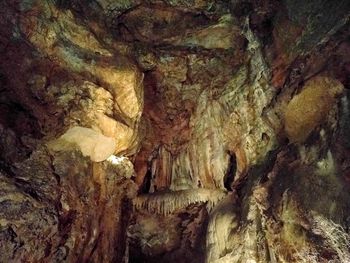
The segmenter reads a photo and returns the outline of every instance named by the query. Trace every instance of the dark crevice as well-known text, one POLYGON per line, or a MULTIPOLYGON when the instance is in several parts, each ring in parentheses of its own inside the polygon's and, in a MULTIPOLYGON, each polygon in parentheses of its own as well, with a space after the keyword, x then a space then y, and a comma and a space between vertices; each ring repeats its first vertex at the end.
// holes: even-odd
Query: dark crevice
POLYGON ((224 186, 228 191, 232 191, 232 185, 234 181, 234 179, 236 172, 237 168, 237 164, 236 157, 234 153, 229 153, 229 164, 226 175, 225 174, 224 181, 224 186))
POLYGON ((150 168, 148 164, 148 166, 147 171, 142 184, 139 189, 139 194, 145 194, 149 193, 151 185, 152 176, 151 167, 150 168))

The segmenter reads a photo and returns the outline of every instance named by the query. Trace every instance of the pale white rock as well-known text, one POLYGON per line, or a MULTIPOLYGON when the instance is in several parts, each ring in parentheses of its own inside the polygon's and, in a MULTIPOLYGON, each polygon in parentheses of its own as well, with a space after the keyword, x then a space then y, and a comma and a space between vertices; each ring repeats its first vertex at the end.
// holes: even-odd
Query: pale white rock
POLYGON ((75 148, 81 151, 84 156, 88 156, 92 161, 96 162, 100 162, 105 160, 111 156, 114 152, 116 147, 116 143, 115 139, 106 136, 89 128, 81 127, 77 126, 70 129, 58 139, 48 144, 49 148, 55 151, 61 151, 73 149, 75 148))
POLYGON ((233 201, 234 195, 230 194, 217 205, 210 215, 209 220, 206 239, 206 263, 219 262, 233 262, 235 261, 228 261, 233 259, 229 254, 232 250, 232 234, 238 226, 238 218, 235 210, 233 201))

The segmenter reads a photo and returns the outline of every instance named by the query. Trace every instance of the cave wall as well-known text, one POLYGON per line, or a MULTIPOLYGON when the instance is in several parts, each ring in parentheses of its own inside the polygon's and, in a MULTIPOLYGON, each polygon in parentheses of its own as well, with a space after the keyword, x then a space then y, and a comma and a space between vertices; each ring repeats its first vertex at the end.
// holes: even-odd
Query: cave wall
POLYGON ((100 25, 96 25, 96 30, 101 30, 102 39, 97 38, 97 33, 88 24, 78 17, 60 1, 1 1, 1 8, 1 182, 1 262, 123 262, 126 256, 126 229, 132 208, 131 199, 138 189, 131 179, 134 175, 133 164, 126 158, 107 158, 114 154, 131 154, 136 151, 139 141, 138 131, 143 104, 142 74, 137 67, 127 56, 122 46, 111 46, 109 33, 100 25))
POLYGON ((350 262, 350 223, 349 96, 350 56, 349 29, 350 1, 304 1, 146 0, 113 1, 109 0, 4 0, 0 5, 0 262, 129 262, 209 262, 350 262))

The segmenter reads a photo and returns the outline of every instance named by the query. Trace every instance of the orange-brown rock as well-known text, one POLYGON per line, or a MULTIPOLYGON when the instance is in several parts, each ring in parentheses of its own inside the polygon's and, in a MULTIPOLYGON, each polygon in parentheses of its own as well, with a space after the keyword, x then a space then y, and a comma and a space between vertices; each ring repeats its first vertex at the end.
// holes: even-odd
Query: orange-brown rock
POLYGON ((290 141, 300 143, 304 142, 312 131, 319 125, 325 121, 329 112, 335 105, 336 101, 336 97, 340 95, 343 91, 343 86, 339 81, 326 77, 316 77, 306 82, 301 92, 292 98, 287 107, 285 113, 285 130, 290 141))

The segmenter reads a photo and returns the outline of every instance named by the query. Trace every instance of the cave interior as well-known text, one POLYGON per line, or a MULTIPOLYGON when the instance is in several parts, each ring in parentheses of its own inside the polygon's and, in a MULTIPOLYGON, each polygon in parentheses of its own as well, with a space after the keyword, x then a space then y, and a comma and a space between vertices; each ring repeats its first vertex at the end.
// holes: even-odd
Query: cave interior
POLYGON ((52 0, 1 0, 0 5, 0 263, 40 262, 97 263, 324 263, 350 263, 350 0, 52 0))

